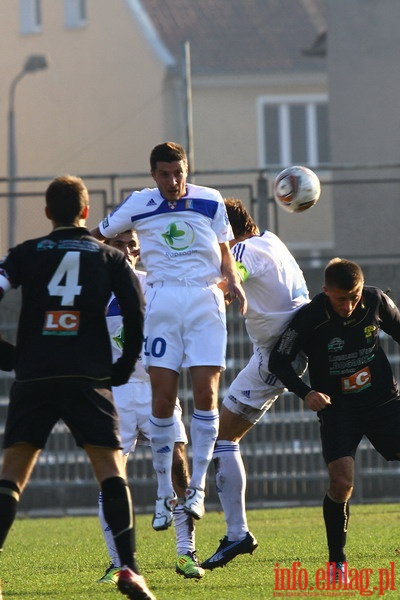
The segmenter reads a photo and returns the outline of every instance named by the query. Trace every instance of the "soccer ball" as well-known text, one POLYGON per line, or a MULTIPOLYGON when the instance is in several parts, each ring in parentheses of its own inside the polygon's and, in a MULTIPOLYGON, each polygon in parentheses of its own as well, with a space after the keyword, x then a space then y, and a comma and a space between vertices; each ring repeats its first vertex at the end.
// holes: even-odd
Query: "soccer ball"
POLYGON ((320 196, 320 182, 316 174, 310 169, 303 166, 292 166, 285 169, 275 178, 274 185, 274 197, 277 204, 285 211, 291 213, 303 212, 316 204, 320 196))

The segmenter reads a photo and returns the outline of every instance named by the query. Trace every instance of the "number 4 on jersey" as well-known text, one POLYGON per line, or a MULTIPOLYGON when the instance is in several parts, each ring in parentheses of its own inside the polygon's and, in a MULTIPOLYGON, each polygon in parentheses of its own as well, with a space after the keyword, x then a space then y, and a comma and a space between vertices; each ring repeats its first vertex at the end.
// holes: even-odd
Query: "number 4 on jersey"
POLYGON ((68 251, 64 256, 53 275, 48 285, 48 291, 51 296, 61 296, 61 305, 66 306, 73 306, 75 301, 75 297, 80 295, 82 286, 78 284, 79 279, 80 257, 80 252, 68 251))

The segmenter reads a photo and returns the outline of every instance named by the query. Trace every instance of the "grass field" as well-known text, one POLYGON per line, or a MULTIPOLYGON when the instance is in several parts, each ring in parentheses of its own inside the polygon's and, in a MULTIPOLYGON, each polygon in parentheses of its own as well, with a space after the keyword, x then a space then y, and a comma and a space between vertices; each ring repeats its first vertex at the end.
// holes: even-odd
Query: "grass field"
MULTIPOLYGON (((185 580, 174 573, 175 549, 173 529, 163 532, 154 532, 151 527, 151 516, 141 514, 137 519, 138 552, 141 569, 158 600, 266 600, 278 597, 319 598, 372 597, 398 600, 400 596, 400 506, 391 504, 352 506, 347 549, 352 586, 346 591, 326 590, 325 584, 321 584, 324 591, 310 590, 318 568, 325 568, 326 556, 325 533, 320 508, 280 509, 248 511, 249 527, 259 541, 259 547, 254 554, 238 557, 224 568, 207 572, 201 581, 185 580), (292 589, 288 590, 288 572, 292 589), (308 586, 304 589, 307 574, 308 586), (385 586, 393 589, 384 592, 385 586)), ((102 574, 108 562, 97 517, 66 517, 57 519, 17 519, 6 544, 1 561, 1 575, 4 599, 33 600, 116 600, 123 597, 114 586, 101 585, 94 583, 102 574)), ((197 527, 197 546, 200 559, 205 559, 216 550, 219 540, 224 534, 223 514, 208 511, 197 527)))

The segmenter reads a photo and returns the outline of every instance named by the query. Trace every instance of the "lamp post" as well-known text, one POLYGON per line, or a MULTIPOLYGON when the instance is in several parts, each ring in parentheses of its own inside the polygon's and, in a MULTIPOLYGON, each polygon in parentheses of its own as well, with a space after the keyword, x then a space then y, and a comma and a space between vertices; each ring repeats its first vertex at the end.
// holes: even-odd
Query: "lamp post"
POLYGON ((13 79, 10 85, 9 92, 8 132, 8 248, 14 247, 15 241, 16 199, 17 154, 16 149, 15 118, 14 101, 15 103, 15 92, 17 84, 26 74, 45 69, 48 67, 46 57, 42 55, 30 55, 27 59, 21 72, 13 79))

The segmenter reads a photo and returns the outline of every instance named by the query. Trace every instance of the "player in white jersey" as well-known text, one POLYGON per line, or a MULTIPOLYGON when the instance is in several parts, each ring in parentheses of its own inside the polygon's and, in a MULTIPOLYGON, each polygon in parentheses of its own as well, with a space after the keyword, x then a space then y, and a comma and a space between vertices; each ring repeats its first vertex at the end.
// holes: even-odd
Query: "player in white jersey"
POLYGON ((176 496, 171 477, 172 451, 174 440, 173 411, 177 394, 179 374, 182 367, 189 367, 193 392, 194 408, 190 428, 193 454, 191 479, 185 493, 184 510, 197 520, 204 515, 204 491, 207 472, 218 431, 218 389, 221 369, 225 369, 226 335, 225 306, 223 294, 217 285, 225 277, 231 298, 238 298, 242 312, 246 311, 246 300, 229 246, 229 241, 233 236, 222 197, 219 191, 187 183, 188 165, 186 154, 181 146, 170 141, 155 146, 150 155, 151 175, 157 184, 156 188, 134 192, 91 233, 99 239, 108 238, 132 226, 137 230, 141 247, 141 259, 148 275, 148 287, 146 292, 145 343, 144 359, 148 368, 152 386, 153 404, 151 422, 151 443, 153 454, 153 464, 158 478, 158 497, 152 522, 154 530, 162 530, 170 527, 176 496))
MULTIPOLYGON (((205 574, 197 560, 195 546, 195 529, 193 518, 183 511, 184 494, 189 480, 189 471, 185 445, 188 441, 182 418, 182 409, 177 398, 174 412, 175 422, 175 443, 173 453, 172 475, 175 489, 178 493, 178 503, 173 512, 173 519, 176 536, 176 547, 177 553, 176 572, 186 578, 200 578, 205 574)), ((113 395, 119 416, 123 455, 126 463, 130 452, 135 450, 136 445, 150 445, 151 386, 149 376, 146 371, 140 356, 135 365, 135 369, 126 384, 113 388, 113 395)), ((138 278, 143 292, 146 290, 146 273, 135 268, 140 254, 139 242, 136 232, 130 229, 106 241, 107 244, 122 251, 138 278)), ((114 363, 121 356, 124 342, 124 332, 120 307, 113 294, 107 307, 106 322, 110 338, 114 363)), ((120 563, 111 531, 104 516, 101 491, 99 497, 99 518, 110 560, 110 564, 105 573, 97 582, 101 583, 117 583, 120 569, 120 563)))
MULTIPOLYGON (((215 467, 217 489, 225 517, 227 531, 216 552, 202 564, 202 568, 209 569, 223 566, 239 554, 252 553, 257 547, 257 541, 248 529, 245 506, 246 475, 240 451, 239 443, 244 436, 262 417, 285 388, 277 378, 268 371, 269 354, 278 338, 298 309, 310 300, 302 271, 284 243, 273 233, 266 231, 261 234, 254 221, 241 201, 237 199, 226 199, 225 203, 235 238, 231 243, 238 270, 242 279, 248 303, 245 323, 248 334, 253 344, 253 354, 248 363, 231 384, 221 406, 219 433, 213 456, 215 467)), ((304 372, 307 362, 300 356, 296 366, 298 374, 304 372)))

